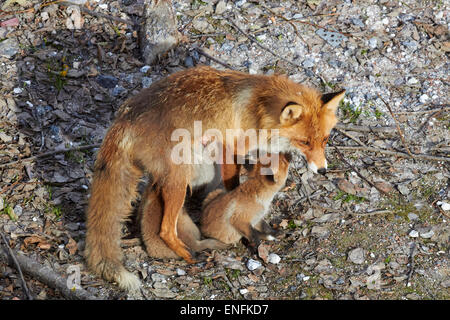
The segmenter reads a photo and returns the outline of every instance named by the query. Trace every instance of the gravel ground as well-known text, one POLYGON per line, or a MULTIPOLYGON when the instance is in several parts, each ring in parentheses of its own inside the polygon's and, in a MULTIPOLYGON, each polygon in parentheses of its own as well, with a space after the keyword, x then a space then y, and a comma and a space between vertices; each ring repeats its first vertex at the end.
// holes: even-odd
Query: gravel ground
MULTIPOLYGON (((37 1, 29 0, 0 10, 0 230, 8 237, 10 246, 67 278, 72 266, 81 270, 81 286, 94 296, 106 299, 449 299, 450 276, 449 253, 450 186, 449 181, 449 26, 449 1, 387 1, 321 1, 317 0, 297 1, 174 1, 181 40, 178 46, 150 66, 144 64, 135 26, 84 12, 64 4, 36 5, 37 1), (276 241, 262 243, 256 256, 240 244, 231 249, 206 253, 207 260, 192 266, 180 261, 164 261, 149 258, 141 246, 133 222, 125 229, 126 267, 140 276, 144 285, 141 293, 131 295, 89 273, 82 258, 85 234, 84 211, 88 196, 96 150, 121 103, 144 87, 173 72, 204 63, 223 70, 224 65, 253 74, 284 73, 294 80, 320 88, 325 93, 345 87, 347 95, 339 110, 340 127, 332 132, 327 154, 330 169, 326 176, 314 175, 306 170, 302 159, 295 159, 286 186, 276 197, 266 221, 283 231, 276 241)), ((143 15, 142 0, 92 0, 83 7, 113 17, 139 22, 143 15)), ((0 262, 0 299, 26 299, 17 271, 0 262)), ((32 278, 24 276, 35 299, 62 299, 61 294, 32 278)))

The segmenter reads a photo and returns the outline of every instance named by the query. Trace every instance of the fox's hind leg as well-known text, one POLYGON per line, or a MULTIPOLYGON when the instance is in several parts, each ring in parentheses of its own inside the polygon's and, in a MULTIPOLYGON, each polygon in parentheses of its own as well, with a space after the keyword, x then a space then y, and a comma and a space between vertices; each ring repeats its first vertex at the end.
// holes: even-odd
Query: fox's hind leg
POLYGON ((180 257, 175 254, 164 242, 159 235, 163 212, 163 204, 161 195, 152 185, 148 185, 142 197, 138 212, 139 216, 138 219, 140 223, 142 239, 144 243, 147 252, 150 257, 161 258, 168 258, 179 259, 180 257))
POLYGON ((183 207, 187 190, 188 184, 186 172, 189 172, 189 168, 177 167, 172 167, 172 171, 165 179, 164 183, 160 188, 164 207, 162 223, 161 222, 160 236, 170 249, 171 249, 179 256, 189 263, 194 263, 195 261, 192 254, 187 246, 180 239, 177 234, 177 223, 179 214, 183 207))

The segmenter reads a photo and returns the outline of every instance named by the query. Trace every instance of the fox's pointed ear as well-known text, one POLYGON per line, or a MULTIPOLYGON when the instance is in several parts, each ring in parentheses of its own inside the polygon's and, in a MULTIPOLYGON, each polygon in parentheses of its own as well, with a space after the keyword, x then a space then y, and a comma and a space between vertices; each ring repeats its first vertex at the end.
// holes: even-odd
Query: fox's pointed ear
POLYGON ((301 106, 294 102, 290 102, 285 105, 285 106, 282 111, 280 117, 280 121, 281 125, 290 123, 298 119, 300 116, 302 112, 302 108, 301 106))
POLYGON ((341 91, 326 94, 322 95, 321 100, 323 104, 323 106, 333 112, 336 112, 338 106, 341 100, 344 98, 345 94, 345 90, 341 90, 341 91))

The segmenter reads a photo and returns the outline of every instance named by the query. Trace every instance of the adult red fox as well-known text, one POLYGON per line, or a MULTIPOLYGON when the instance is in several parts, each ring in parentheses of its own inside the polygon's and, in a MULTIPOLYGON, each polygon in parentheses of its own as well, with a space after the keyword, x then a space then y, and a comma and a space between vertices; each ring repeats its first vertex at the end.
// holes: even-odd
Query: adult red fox
MULTIPOLYGON (((149 188, 155 188, 163 204, 163 216, 159 235, 170 249, 189 263, 194 262, 190 250, 177 236, 177 221, 185 200, 186 193, 213 180, 212 169, 213 164, 174 161, 173 150, 180 142, 173 139, 173 133, 178 129, 182 129, 195 137, 195 121, 200 122, 204 130, 214 129, 223 135, 224 162, 221 172, 225 187, 230 190, 239 184, 239 163, 231 163, 230 159, 261 147, 260 143, 245 139, 244 148, 235 148, 247 130, 267 129, 269 140, 279 142, 280 151, 298 150, 305 156, 311 170, 321 173, 326 172, 325 147, 329 134, 337 121, 335 113, 339 102, 344 97, 344 91, 322 95, 316 90, 293 82, 284 76, 251 75, 235 71, 221 71, 208 67, 198 67, 175 73, 153 84, 122 104, 114 122, 109 129, 99 150, 95 164, 90 198, 87 210, 86 260, 89 267, 96 273, 126 289, 136 289, 139 285, 139 279, 122 266, 122 253, 120 248, 121 224, 131 213, 131 203, 135 198, 138 181, 145 171, 153 178, 149 188), (233 135, 226 135, 227 130, 235 130, 233 135)), ((190 142, 194 150, 197 142, 193 138, 190 142)))
POLYGON ((202 235, 216 239, 226 244, 234 244, 244 237, 249 241, 252 247, 257 248, 262 239, 272 240, 275 232, 263 219, 269 208, 275 194, 285 185, 288 173, 290 157, 288 154, 280 154, 278 168, 271 168, 272 174, 265 174, 262 171, 263 166, 260 161, 249 171, 247 180, 231 191, 227 192, 221 190, 217 190, 209 194, 204 201, 203 210, 200 222, 202 235))

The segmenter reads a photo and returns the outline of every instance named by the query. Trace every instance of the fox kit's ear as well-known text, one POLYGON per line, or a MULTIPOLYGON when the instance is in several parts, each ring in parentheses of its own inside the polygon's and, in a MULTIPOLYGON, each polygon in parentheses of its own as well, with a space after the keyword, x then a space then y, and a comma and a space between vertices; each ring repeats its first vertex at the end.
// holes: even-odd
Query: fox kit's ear
POLYGON ((344 98, 345 94, 345 90, 341 90, 341 91, 326 94, 322 95, 321 100, 323 104, 323 106, 333 112, 336 112, 338 106, 341 100, 344 98))
POLYGON ((283 109, 280 116, 280 123, 283 124, 287 124, 292 122, 298 119, 300 116, 302 112, 302 107, 296 103, 294 102, 290 102, 286 104, 286 105, 283 109))

